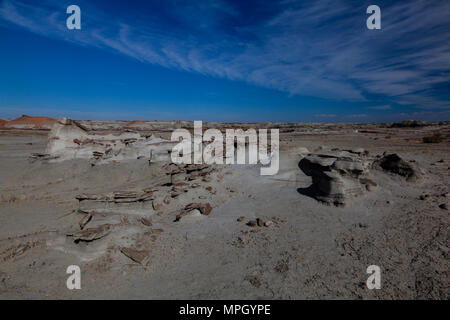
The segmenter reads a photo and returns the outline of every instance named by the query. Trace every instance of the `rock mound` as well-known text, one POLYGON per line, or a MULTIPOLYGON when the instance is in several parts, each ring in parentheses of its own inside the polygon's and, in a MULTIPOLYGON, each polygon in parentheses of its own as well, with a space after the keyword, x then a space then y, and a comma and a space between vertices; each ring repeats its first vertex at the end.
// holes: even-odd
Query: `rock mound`
POLYGON ((414 128, 423 127, 431 125, 431 123, 430 122, 414 120, 404 120, 404 121, 391 124, 390 128, 414 128))
POLYGON ((419 169, 412 164, 405 161, 399 156, 396 154, 387 154, 389 155, 384 155, 381 159, 377 160, 372 164, 375 169, 380 169, 384 171, 404 177, 409 181, 415 181, 421 177, 421 173, 419 169))
POLYGON ((299 164, 300 169, 307 175, 312 177, 312 184, 309 188, 297 190, 301 193, 312 197, 326 204, 338 206, 345 206, 350 199, 361 195, 367 190, 364 184, 365 179, 360 179, 361 176, 368 173, 366 162, 359 157, 354 157, 323 154, 317 154, 304 157, 299 164))

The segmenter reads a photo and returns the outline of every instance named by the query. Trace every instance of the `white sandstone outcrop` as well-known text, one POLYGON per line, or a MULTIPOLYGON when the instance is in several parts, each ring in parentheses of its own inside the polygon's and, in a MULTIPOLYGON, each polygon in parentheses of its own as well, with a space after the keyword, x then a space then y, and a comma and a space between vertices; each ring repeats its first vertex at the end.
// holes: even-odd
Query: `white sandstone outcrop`
POLYGON ((131 132, 122 132, 119 134, 93 134, 77 122, 66 118, 60 118, 53 128, 49 135, 46 153, 55 159, 51 161, 61 161, 75 159, 89 159, 93 161, 118 161, 130 159, 146 158, 152 161, 168 161, 174 142, 151 136, 149 137, 143 137, 139 133, 131 132))

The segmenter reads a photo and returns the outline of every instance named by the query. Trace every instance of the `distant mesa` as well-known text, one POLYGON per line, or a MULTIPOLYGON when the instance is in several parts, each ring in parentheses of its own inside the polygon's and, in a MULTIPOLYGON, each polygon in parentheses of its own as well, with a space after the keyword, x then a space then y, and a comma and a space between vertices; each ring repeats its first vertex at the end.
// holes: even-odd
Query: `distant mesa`
POLYGON ((0 128, 5 129, 34 129, 51 130, 52 126, 57 122, 55 119, 46 117, 34 117, 23 115, 16 119, 10 120, 0 119, 0 128))

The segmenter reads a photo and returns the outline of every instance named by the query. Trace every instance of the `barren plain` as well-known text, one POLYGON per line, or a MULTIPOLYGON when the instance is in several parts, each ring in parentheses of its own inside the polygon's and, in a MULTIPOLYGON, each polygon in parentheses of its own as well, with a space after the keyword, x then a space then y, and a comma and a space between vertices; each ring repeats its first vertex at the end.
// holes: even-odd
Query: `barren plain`
POLYGON ((55 299, 421 299, 449 299, 450 124, 409 121, 397 124, 250 123, 245 124, 205 123, 205 128, 280 128, 280 170, 275 176, 260 176, 259 165, 178 165, 170 162, 170 134, 176 128, 192 128, 192 122, 120 121, 73 121, 63 118, 49 127, 29 126, 30 119, 25 117, 26 127, 5 126, 10 120, 2 120, 0 135, 0 298, 55 299), (378 290, 369 290, 366 285, 368 265, 377 265, 381 267, 382 287, 378 290), (81 270, 81 290, 68 290, 66 268, 77 264, 81 270))

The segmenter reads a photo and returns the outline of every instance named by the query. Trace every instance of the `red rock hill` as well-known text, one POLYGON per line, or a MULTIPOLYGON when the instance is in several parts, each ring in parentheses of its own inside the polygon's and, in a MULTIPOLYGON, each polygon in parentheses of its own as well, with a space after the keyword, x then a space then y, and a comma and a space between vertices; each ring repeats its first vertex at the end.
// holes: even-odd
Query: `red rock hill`
POLYGON ((46 117, 32 117, 24 115, 19 118, 8 121, 4 120, 0 120, 0 127, 6 129, 10 128, 11 129, 50 129, 56 121, 55 119, 46 117))

